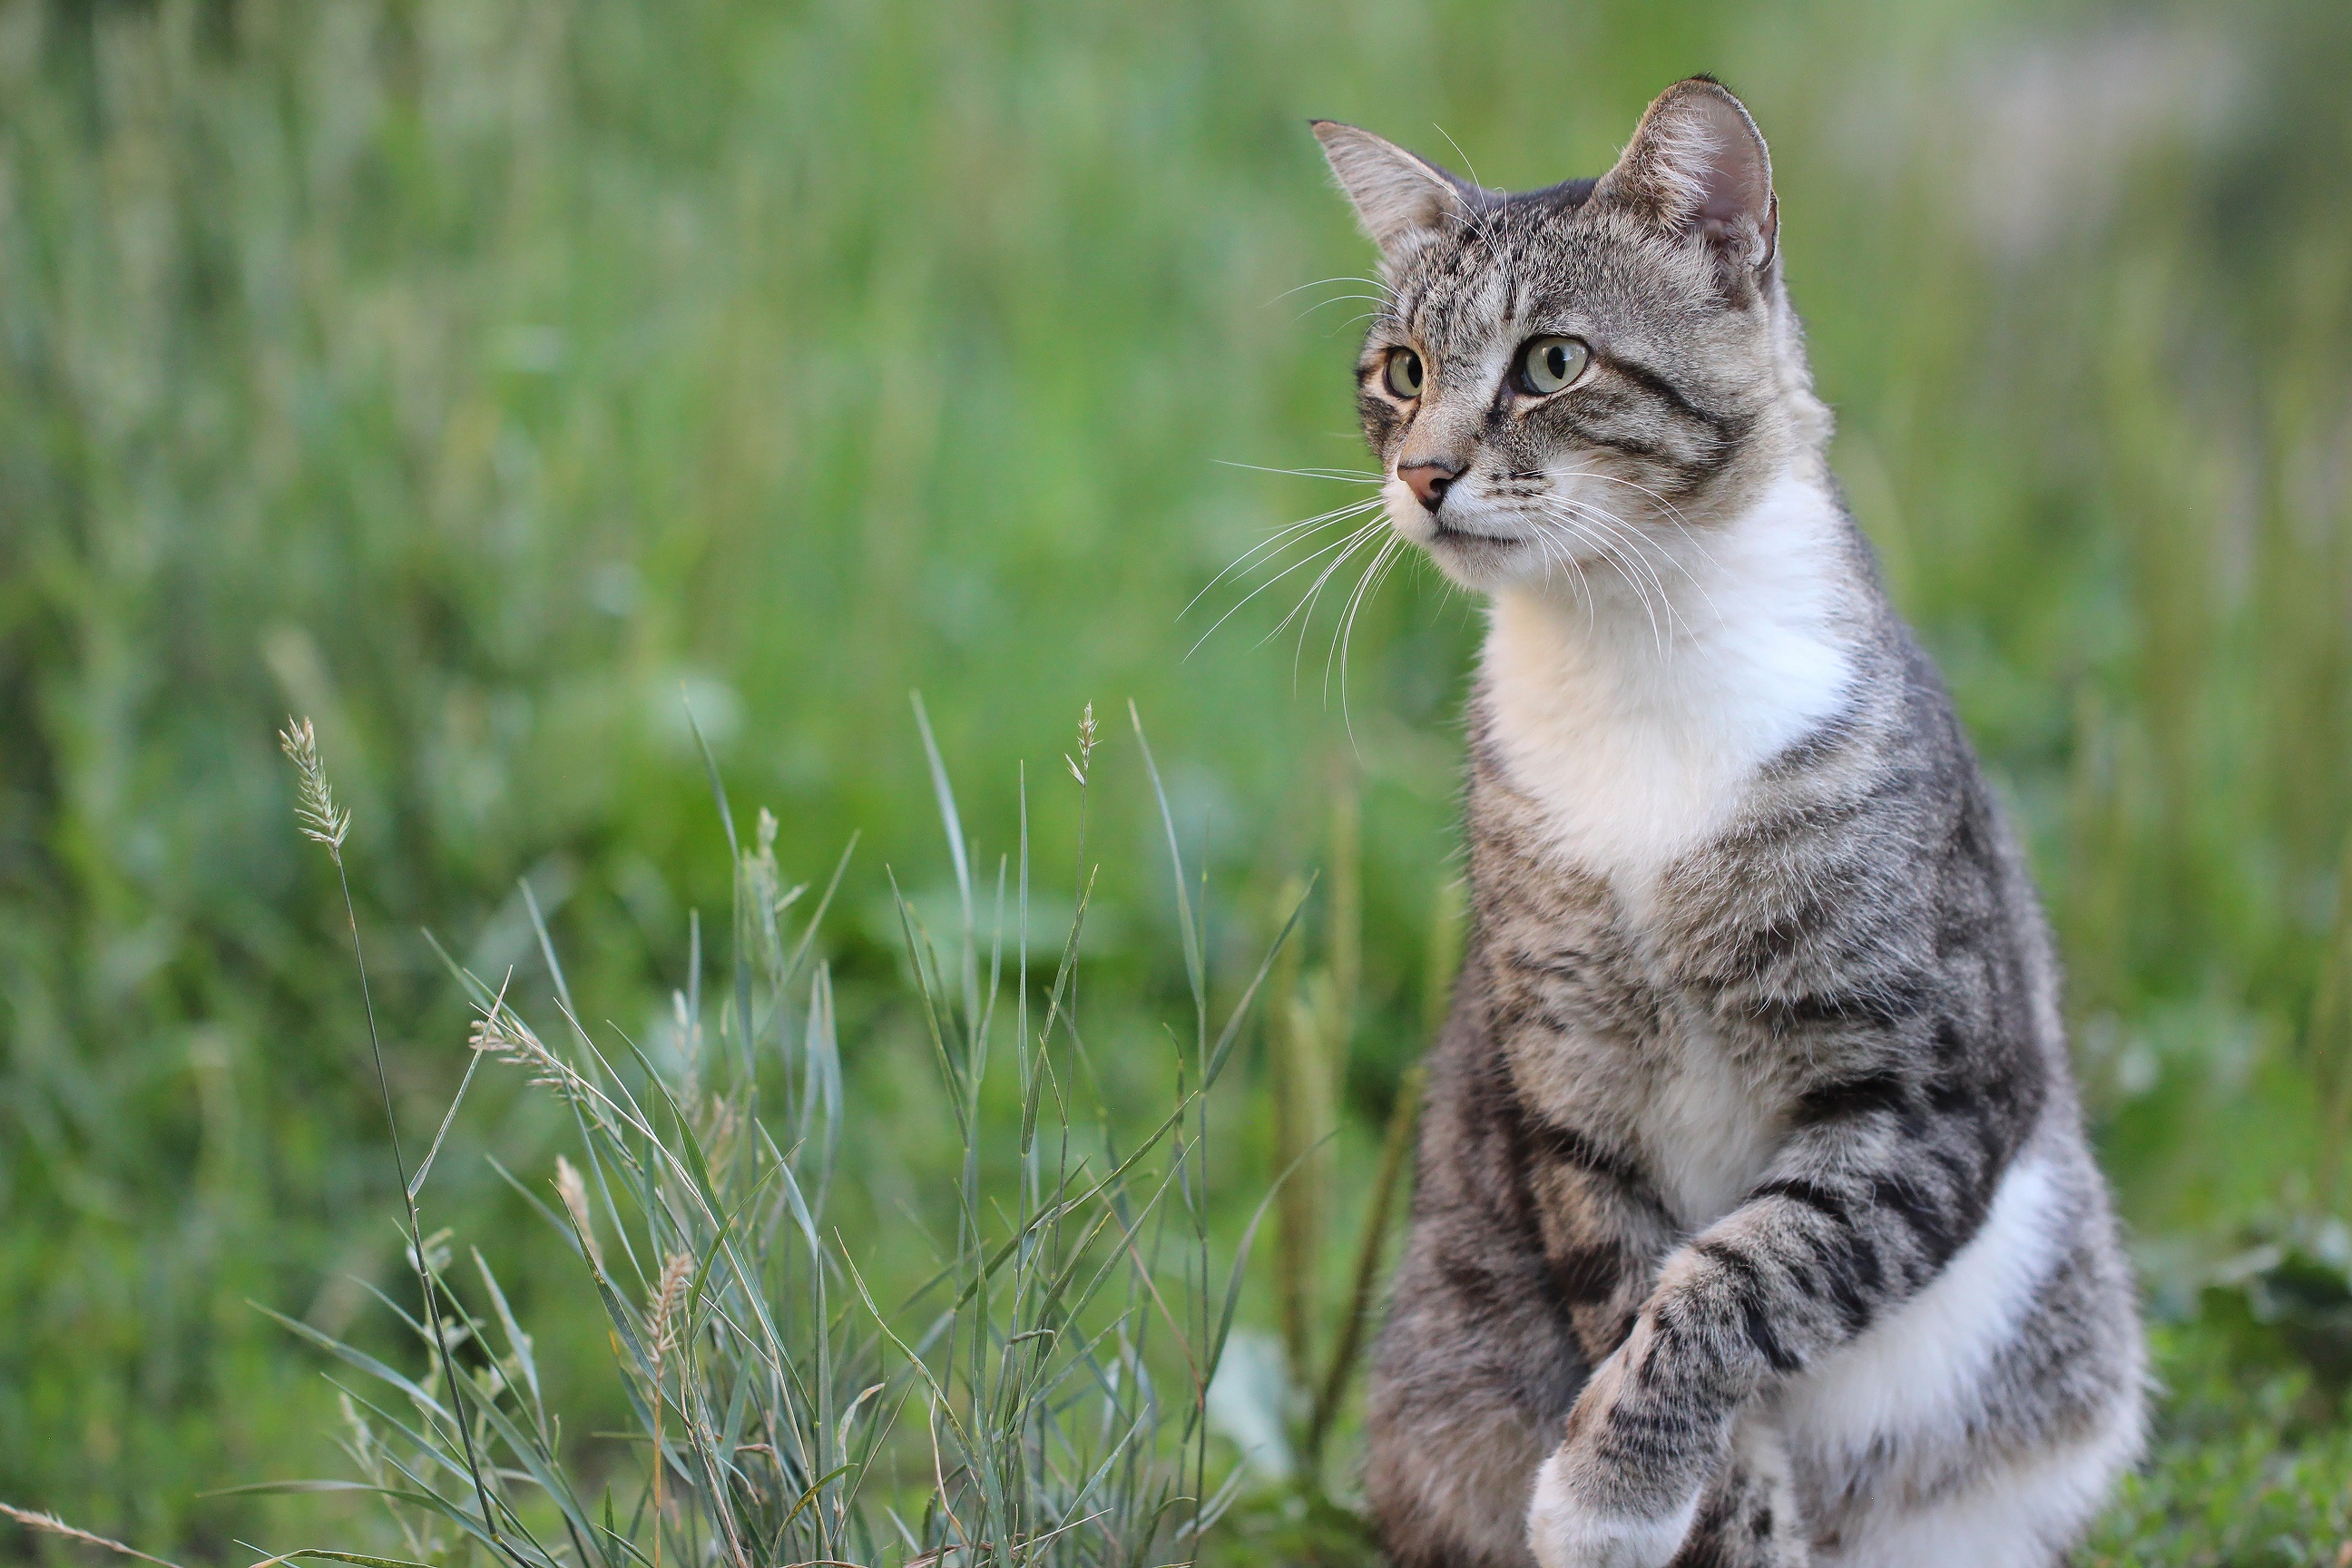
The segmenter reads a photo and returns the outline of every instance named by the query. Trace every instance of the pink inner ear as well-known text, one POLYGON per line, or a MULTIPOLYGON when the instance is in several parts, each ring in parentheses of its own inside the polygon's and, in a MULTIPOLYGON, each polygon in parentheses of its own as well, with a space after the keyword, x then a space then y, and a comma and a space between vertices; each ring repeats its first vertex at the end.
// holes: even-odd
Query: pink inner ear
POLYGON ((1753 132, 1736 110, 1724 103, 1707 100, 1699 107, 1715 149, 1699 175, 1706 194, 1692 220, 1712 238, 1729 237, 1745 221, 1761 240, 1759 261, 1772 253, 1775 224, 1769 165, 1766 154, 1753 132))
POLYGON ((1727 106, 1709 105, 1708 129, 1717 149, 1703 175, 1706 195, 1696 216, 1711 224, 1728 225, 1744 216, 1761 222, 1770 203, 1769 178, 1762 152, 1753 134, 1727 106))

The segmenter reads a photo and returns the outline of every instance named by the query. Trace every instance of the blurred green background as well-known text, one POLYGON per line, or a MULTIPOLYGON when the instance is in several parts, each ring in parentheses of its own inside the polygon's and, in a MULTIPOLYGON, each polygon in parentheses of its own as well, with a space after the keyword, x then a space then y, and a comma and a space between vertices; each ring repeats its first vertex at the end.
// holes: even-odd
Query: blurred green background
MULTIPOLYGON (((1276 527, 1359 498, 1361 487, 1263 470, 1362 467, 1349 374, 1368 260, 1302 121, 1352 119, 1506 186, 1600 172, 1660 86, 1704 68, 1743 93, 1773 144, 1787 258, 1851 499, 2027 832, 2063 943, 2086 1096, 2146 1272, 2168 1390, 2159 1456, 2097 1548, 2114 1561, 2337 1563, 2352 1471, 2344 1147, 2352 1105, 2352 10, 2333 0, 2204 5, 1932 4, 866 3, 840 0, 0 0, 0 1497, 207 1561, 286 1515, 205 1489, 334 1468, 320 1364, 247 1301, 348 1332, 399 1259, 334 884, 294 837, 275 725, 306 712, 358 821, 351 852, 409 1136, 426 1137, 464 1065, 464 1012, 419 932, 543 993, 518 878, 547 906, 585 1015, 636 1026, 686 975, 688 910, 724 911, 729 868, 685 710, 709 733, 739 809, 773 807, 785 866, 817 878, 863 833, 829 937, 866 1102, 891 1131, 904 1025, 884 866, 920 898, 947 870, 907 691, 922 689, 987 864, 1014 839, 1016 765, 1026 760, 1041 868, 1068 864, 1076 820, 1060 759, 1089 700, 1110 734, 1090 844, 1107 863, 1088 984, 1108 1016, 1141 1019, 1182 993, 1181 963, 1122 705, 1139 703, 1234 954, 1265 939, 1287 880, 1331 866, 1307 960, 1349 992, 1327 1102, 1346 1126, 1330 1186, 1346 1218, 1445 972, 1461 696, 1477 613, 1420 568, 1395 575, 1356 622, 1343 705, 1326 679, 1335 605, 1264 642, 1307 579, 1281 583, 1186 651, 1257 580, 1196 592, 1276 527)), ((543 1174, 560 1126, 496 1083, 461 1121, 436 1176, 438 1217, 492 1247, 563 1268, 481 1157, 543 1174)), ((558 1372, 603 1353, 594 1303, 508 1266, 558 1372)), ((886 1191, 922 1161, 879 1135, 860 1156, 886 1191)), ((1243 1198, 1265 1184, 1261 1138, 1224 1173, 1243 1198)), ((1124 1071, 1162 1072, 1140 1022, 1124 1071)))

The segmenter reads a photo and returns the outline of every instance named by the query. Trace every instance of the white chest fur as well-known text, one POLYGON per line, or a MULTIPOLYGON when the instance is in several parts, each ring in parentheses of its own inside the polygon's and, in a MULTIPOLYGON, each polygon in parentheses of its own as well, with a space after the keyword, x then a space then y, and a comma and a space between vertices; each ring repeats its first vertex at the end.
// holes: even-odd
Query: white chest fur
POLYGON ((1670 1213, 1694 1234, 1729 1213, 1762 1174, 1787 1128, 1783 1098, 1757 1085, 1709 1028, 1694 1016, 1656 1044, 1660 1057, 1650 1065, 1654 1076, 1633 1117, 1633 1130, 1670 1213))
POLYGON ((1557 852, 1609 881, 1637 908, 1667 865, 1727 824, 1761 766, 1836 712, 1852 674, 1843 627, 1843 521, 1819 482, 1792 471, 1740 518, 1659 547, 1675 554, 1640 591, 1622 578, 1595 571, 1585 592, 1562 585, 1505 590, 1495 596, 1483 662, 1496 740, 1508 781, 1542 807, 1557 852))

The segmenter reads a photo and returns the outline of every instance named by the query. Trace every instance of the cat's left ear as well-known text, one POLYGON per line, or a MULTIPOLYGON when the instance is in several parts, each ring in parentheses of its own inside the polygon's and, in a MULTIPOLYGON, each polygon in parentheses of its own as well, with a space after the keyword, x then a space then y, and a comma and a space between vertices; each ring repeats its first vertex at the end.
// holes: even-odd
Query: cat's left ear
POLYGON ((1751 118, 1737 97, 1710 78, 1697 77, 1675 84, 1653 101, 1616 165, 1595 185, 1593 200, 1620 203, 1642 210, 1675 231, 1701 237, 1724 262, 1761 274, 1776 258, 1778 215, 1768 147, 1751 118))
POLYGON ((1309 124, 1324 150, 1335 178, 1355 208, 1363 229, 1390 261, 1395 261, 1470 215, 1477 189, 1436 165, 1365 130, 1331 121, 1313 121, 1309 124))

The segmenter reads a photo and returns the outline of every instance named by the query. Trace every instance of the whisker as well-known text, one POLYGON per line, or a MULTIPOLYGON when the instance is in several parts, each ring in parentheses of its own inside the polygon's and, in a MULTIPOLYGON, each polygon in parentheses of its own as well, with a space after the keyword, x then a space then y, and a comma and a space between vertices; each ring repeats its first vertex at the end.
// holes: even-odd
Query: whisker
POLYGON ((1654 502, 1672 524, 1688 539, 1702 559, 1712 566, 1717 564, 1698 531, 1687 520, 1680 509, 1659 492, 1635 481, 1590 469, 1580 469, 1563 477, 1594 479, 1634 489, 1654 502))
POLYGON ((1328 702, 1334 660, 1339 665, 1343 716, 1346 701, 1345 652, 1351 637, 1352 626, 1374 575, 1389 560, 1393 551, 1401 546, 1402 541, 1393 534, 1379 549, 1360 576, 1343 606, 1328 651, 1324 685, 1324 700, 1328 702))
POLYGON ((1627 546, 1639 560, 1650 582, 1671 606, 1671 596, 1650 557, 1653 552, 1681 572, 1703 595, 1706 587, 1678 561, 1655 542, 1647 539, 1634 524, 1596 504, 1571 498, 1551 498, 1547 504, 1571 510, 1580 519, 1597 525, 1612 538, 1627 546))
MULTIPOLYGON (((1351 293, 1333 296, 1311 305, 1293 317, 1293 323, 1304 321, 1317 310, 1349 300, 1363 300, 1378 305, 1384 305, 1390 302, 1380 297, 1351 293)), ((1367 312, 1350 319, 1352 321, 1368 320, 1373 312, 1367 312)))
MULTIPOLYGON (((1318 585, 1368 537, 1386 524, 1384 517, 1362 525, 1340 540, 1324 545, 1276 574, 1242 598, 1216 620, 1184 655, 1188 660, 1223 624, 1255 598, 1295 573, 1303 570, 1335 550, 1341 552, 1337 560, 1327 565, 1322 575, 1317 578, 1318 585)), ((1258 646, 1280 632, 1292 616, 1286 615, 1258 646)))
POLYGON ((1587 611, 1589 621, 1595 612, 1591 585, 1571 546, 1583 541, 1582 533, 1566 521, 1538 516, 1534 521, 1547 556, 1547 581, 1550 573, 1549 560, 1555 551, 1562 563, 1572 575, 1575 594, 1587 611))
MULTIPOLYGON (((1636 524, 1591 501, 1560 498, 1565 502, 1603 520, 1616 531, 1675 567, 1695 589, 1718 624, 1723 617, 1705 582, 1663 543, 1649 538, 1636 524)), ((1686 525, 1677 523, 1687 540, 1711 567, 1716 563, 1686 525)), ((1654 568, 1652 574, 1671 612, 1673 601, 1654 568)))
POLYGON ((1223 569, 1190 600, 1176 618, 1181 620, 1201 599, 1225 578, 1251 566, 1254 558, 1271 551, 1264 565, 1299 542, 1296 536, 1340 522, 1381 504, 1379 497, 1374 497, 1282 527, 1223 569))
POLYGON ((1338 555, 1324 566, 1299 602, 1260 643, 1270 640, 1286 628, 1295 618, 1300 626, 1299 641, 1294 655, 1293 680, 1295 689, 1299 665, 1303 658, 1304 641, 1321 593, 1328 583, 1370 540, 1374 531, 1374 525, 1368 525, 1353 535, 1338 555))
MULTIPOLYGON (((1382 547, 1360 580, 1343 621, 1337 645, 1337 654, 1343 726, 1349 733, 1351 749, 1355 748, 1348 681, 1348 658, 1351 645, 1353 626, 1363 606, 1377 595, 1387 575, 1404 552, 1405 541, 1394 535, 1382 547)), ((1328 701, 1330 666, 1328 657, 1324 700, 1328 701)))
POLYGON ((1386 475, 1379 471, 1334 468, 1291 468, 1212 458, 1213 464, 1247 470, 1279 475, 1339 480, 1355 480, 1366 482, 1384 482, 1386 475))
POLYGON ((1268 300, 1262 308, 1269 307, 1307 289, 1335 283, 1360 283, 1380 290, 1386 299, 1395 298, 1393 289, 1380 279, 1351 275, 1341 275, 1300 284, 1268 300))
MULTIPOLYGON (((1615 568, 1621 580, 1634 590, 1650 624, 1655 644, 1662 658, 1667 655, 1666 640, 1651 597, 1650 585, 1654 577, 1634 568, 1636 563, 1623 553, 1618 542, 1607 530, 1609 520, 1598 513, 1574 517, 1574 521, 1588 524, 1599 522, 1604 531, 1583 533, 1584 540, 1615 568)), ((1669 616, 1672 613, 1670 598, 1667 603, 1669 616)))

